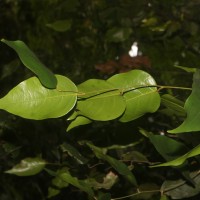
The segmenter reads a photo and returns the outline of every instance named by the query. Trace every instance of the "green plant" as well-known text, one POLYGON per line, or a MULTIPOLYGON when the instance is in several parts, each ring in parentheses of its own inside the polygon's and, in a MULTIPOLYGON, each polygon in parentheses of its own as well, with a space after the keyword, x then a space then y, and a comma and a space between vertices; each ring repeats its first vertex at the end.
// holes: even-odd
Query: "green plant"
MULTIPOLYGON (((187 116, 179 127, 167 132, 173 134, 188 132, 200 131, 199 118, 200 108, 198 105, 200 98, 199 86, 200 80, 200 70, 195 68, 192 88, 158 85, 150 74, 141 70, 133 70, 126 73, 118 74, 114 75, 107 80, 93 79, 88 80, 76 86, 69 78, 61 75, 54 75, 50 70, 46 68, 29 48, 21 41, 9 41, 2 38, 2 41, 15 50, 18 54, 23 64, 37 75, 22 82, 15 87, 6 95, 0 99, 0 108, 20 117, 33 120, 41 120, 51 118, 58 118, 67 115, 68 120, 71 122, 67 129, 69 131, 78 126, 92 123, 94 121, 108 121, 112 120, 122 122, 129 122, 137 119, 148 113, 159 112, 160 105, 165 106, 170 112, 182 117, 187 116), (158 94, 165 89, 171 89, 192 90, 191 94, 187 99, 183 108, 183 102, 168 94, 162 95, 158 94)), ((153 193, 161 193, 161 199, 173 198, 191 197, 199 193, 199 171, 193 171, 185 170, 190 163, 187 159, 200 154, 200 145, 196 146, 190 150, 183 142, 173 138, 172 135, 155 135, 149 131, 140 128, 140 133, 145 137, 149 139, 157 151, 167 162, 160 164, 151 163, 140 151, 131 151, 132 155, 138 162, 147 164, 152 168, 167 166, 176 167, 185 179, 177 181, 164 181, 162 187, 150 190, 143 190, 133 172, 131 161, 128 165, 110 155, 108 151, 113 149, 120 150, 135 146, 141 143, 141 139, 135 143, 123 146, 98 147, 90 141, 86 140, 78 141, 79 145, 83 146, 93 153, 92 159, 96 158, 108 163, 115 172, 110 172, 105 175, 102 182, 98 182, 95 178, 80 178, 77 174, 73 175, 69 165, 64 163, 51 163, 40 157, 25 158, 18 164, 11 169, 6 171, 6 173, 13 174, 20 176, 31 176, 37 174, 43 170, 53 177, 48 193, 48 198, 58 195, 62 189, 72 185, 87 193, 90 199, 122 199, 153 193), (117 198, 111 198, 111 193, 108 192, 118 180, 118 175, 123 176, 127 183, 135 187, 136 193, 117 198), (180 190, 185 190, 187 194, 180 194, 180 190), (52 168, 57 166, 58 169, 52 168)), ((72 157, 73 157, 79 165, 88 165, 90 157, 86 158, 75 147, 67 143, 63 143, 60 147, 63 152, 67 152, 72 157)), ((125 160, 129 157, 123 154, 125 160)))

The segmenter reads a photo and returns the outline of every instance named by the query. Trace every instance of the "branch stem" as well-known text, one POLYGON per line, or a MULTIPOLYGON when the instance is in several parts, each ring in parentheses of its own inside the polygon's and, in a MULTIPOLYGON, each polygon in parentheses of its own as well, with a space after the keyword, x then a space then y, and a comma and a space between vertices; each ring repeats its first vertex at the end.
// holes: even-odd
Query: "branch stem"
POLYGON ((154 190, 144 191, 140 191, 138 188, 138 191, 136 193, 129 195, 121 197, 113 198, 110 200, 118 200, 125 199, 131 197, 136 196, 140 194, 149 193, 158 193, 159 192, 160 194, 160 190, 154 190))

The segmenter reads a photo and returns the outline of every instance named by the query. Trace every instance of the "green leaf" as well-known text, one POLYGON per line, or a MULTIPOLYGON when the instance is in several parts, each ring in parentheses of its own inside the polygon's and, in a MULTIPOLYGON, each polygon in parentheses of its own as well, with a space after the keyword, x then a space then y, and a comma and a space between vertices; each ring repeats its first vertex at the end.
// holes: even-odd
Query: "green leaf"
POLYGON ((119 43, 117 42, 122 42, 129 38, 132 33, 132 29, 131 28, 123 27, 116 27, 109 29, 106 34, 106 39, 110 42, 114 42, 119 43))
POLYGON ((55 176, 52 180, 52 185, 59 189, 61 189, 67 187, 68 187, 69 183, 65 181, 64 181, 60 178, 60 174, 61 175, 66 172, 67 168, 62 168, 57 171, 55 176))
POLYGON ((157 135, 149 134, 149 138, 151 142, 159 153, 161 154, 163 158, 168 161, 174 159, 183 154, 187 152, 187 147, 182 143, 173 139, 163 135, 157 135))
POLYGON ((161 99, 161 103, 168 108, 175 114, 179 116, 184 116, 182 117, 186 116, 186 112, 184 108, 184 102, 183 102, 178 99, 174 97, 169 94, 165 94, 163 95, 162 95, 161 99))
POLYGON ((179 133, 186 132, 199 131, 200 129, 200 125, 199 121, 200 117, 200 71, 198 68, 194 75, 193 79, 192 92, 191 94, 186 101, 185 105, 185 109, 187 113, 187 117, 181 125, 175 129, 168 131, 170 133, 179 133))
POLYGON ((67 152, 68 154, 76 159, 79 164, 86 164, 88 160, 80 154, 80 153, 76 148, 69 144, 65 142, 66 143, 64 143, 61 145, 60 146, 63 152, 67 152))
POLYGON ((74 128, 79 126, 88 124, 92 122, 91 120, 83 116, 77 116, 76 119, 73 120, 70 124, 67 129, 67 132, 74 128))
POLYGON ((175 67, 183 70, 189 73, 193 73, 196 72, 197 69, 196 68, 192 68, 180 66, 175 66, 175 67))
POLYGON ((52 179, 52 185, 53 185, 60 189, 67 187, 68 187, 69 184, 64 181, 60 178, 58 177, 54 177, 56 178, 52 179))
POLYGON ((162 193, 160 200, 169 200, 167 196, 163 194, 162 193))
POLYGON ((99 190, 98 196, 98 200, 111 200, 111 194, 109 193, 103 193, 100 191, 99 190))
POLYGON ((163 184, 161 188, 162 192, 167 195, 171 197, 173 199, 183 199, 191 197, 196 195, 200 193, 200 179, 199 170, 198 172, 194 172, 190 173, 190 177, 193 181, 194 182, 194 186, 193 186, 186 181, 182 179, 176 180, 166 180, 163 184))
POLYGON ((97 157, 100 159, 107 161, 118 173, 122 175, 131 183, 136 186, 137 186, 137 182, 134 175, 133 174, 123 162, 119 161, 116 159, 110 156, 106 155, 103 153, 104 149, 99 148, 88 142, 86 144, 92 149, 96 156, 97 157))
POLYGON ((48 169, 45 169, 45 171, 47 171, 50 175, 55 176, 52 180, 51 182, 53 187, 50 186, 48 189, 48 198, 50 198, 57 195, 62 191, 60 190, 69 186, 69 183, 63 180, 59 177, 61 174, 67 170, 67 168, 63 168, 59 169, 59 170, 55 172, 48 169))
POLYGON ((47 198, 50 198, 55 196, 59 194, 60 192, 60 190, 52 187, 49 187, 48 190, 48 194, 47 198))
POLYGON ((46 26, 56 31, 60 32, 64 32, 70 30, 72 24, 72 20, 58 20, 52 23, 46 24, 46 26))
POLYGON ((48 88, 56 88, 57 82, 57 80, 54 74, 41 62, 38 58, 29 48, 24 42, 18 40, 16 41, 9 41, 4 39, 0 40, 3 42, 16 51, 16 52, 24 65, 28 68, 34 73, 36 74, 43 85, 48 88))
POLYGON ((71 174, 67 171, 64 172, 59 175, 59 176, 62 180, 76 187, 85 192, 91 196, 94 196, 94 193, 89 184, 87 184, 84 180, 80 180, 75 177, 71 176, 71 174))
POLYGON ((60 117, 66 114, 73 108, 76 103, 77 97, 77 89, 73 82, 72 82, 66 77, 59 75, 57 75, 58 84, 56 89, 48 89, 42 86, 38 79, 35 76, 22 82, 11 90, 7 95, 0 99, 0 108, 7 111, 11 113, 25 118, 38 120, 50 118, 55 118, 60 117))
POLYGON ((155 86, 156 84, 155 80, 147 73, 143 71, 139 70, 132 70, 132 71, 115 75, 108 79, 107 81, 117 88, 123 93, 126 100, 126 109, 124 113, 120 119, 121 122, 126 122, 131 121, 140 117, 146 113, 150 112, 154 112, 159 108, 160 104, 160 97, 157 91, 157 87, 152 87, 150 86, 155 86))
POLYGON ((200 145, 197 146, 187 153, 181 156, 176 159, 162 164, 152 166, 150 167, 155 167, 170 166, 178 166, 184 163, 188 158, 196 156, 200 154, 200 145))
POLYGON ((105 121, 114 119, 120 116, 124 112, 125 108, 125 102, 124 97, 120 95, 120 91, 105 81, 103 80, 93 79, 91 79, 83 83, 78 86, 79 94, 82 94, 80 99, 78 100, 77 104, 77 108, 80 112, 84 116, 93 120, 105 121))
POLYGON ((149 162, 146 156, 141 153, 137 151, 129 151, 126 153, 121 155, 122 159, 125 160, 131 160, 132 162, 143 163, 149 163, 149 162))
POLYGON ((27 158, 22 160, 20 160, 22 161, 11 169, 4 172, 6 173, 13 174, 19 176, 31 176, 36 174, 43 170, 46 164, 46 163, 43 159, 39 158, 27 158))

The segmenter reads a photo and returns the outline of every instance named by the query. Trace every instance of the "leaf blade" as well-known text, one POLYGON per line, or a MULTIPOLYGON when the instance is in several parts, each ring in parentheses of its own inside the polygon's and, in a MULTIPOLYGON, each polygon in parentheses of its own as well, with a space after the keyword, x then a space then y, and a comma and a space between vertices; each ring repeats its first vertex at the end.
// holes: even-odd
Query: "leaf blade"
POLYGON ((94 193, 89 184, 87 184, 84 180, 80 180, 75 177, 73 177, 68 171, 64 171, 66 172, 60 173, 58 177, 64 181, 76 187, 90 195, 90 196, 94 196, 94 193))
POLYGON ((25 43, 19 40, 15 41, 10 41, 3 39, 1 39, 2 42, 6 44, 14 50, 18 55, 23 64, 34 73, 36 74, 43 85, 48 88, 56 88, 57 82, 57 80, 54 74, 41 62, 38 58, 29 48, 25 43))
POLYGON ((103 80, 93 79, 91 79, 79 85, 78 88, 80 95, 81 93, 83 94, 77 103, 77 108, 80 112, 81 115, 83 115, 88 118, 94 120, 105 121, 114 119, 118 117, 124 112, 125 108, 125 102, 123 96, 121 96, 119 91, 115 89, 112 85, 103 80))
POLYGON ((124 91, 124 95, 126 102, 126 109, 119 121, 124 122, 126 122, 131 121, 140 117, 146 113, 149 112, 154 112, 157 110, 160 105, 160 97, 157 91, 157 90, 156 86, 154 87, 150 87, 156 85, 155 81, 149 74, 141 70, 133 70, 126 73, 118 74, 113 76, 107 80, 110 83, 115 87, 119 89, 123 93, 124 91))
POLYGON ((24 118, 38 120, 50 118, 55 118, 60 117, 66 114, 75 106, 77 98, 77 89, 73 82, 72 82, 66 77, 60 75, 56 75, 58 82, 57 89, 50 90, 42 86, 38 79, 35 77, 30 78, 22 82, 12 89, 7 95, 0 99, 0 109, 6 110, 6 111, 24 118))
POLYGON ((198 68, 194 74, 193 79, 192 92, 191 94, 186 101, 184 107, 187 113, 187 116, 183 123, 178 127, 172 130, 167 131, 170 133, 179 133, 186 132, 199 131, 200 129, 200 125, 199 121, 200 115, 200 108, 199 104, 200 100, 200 92, 199 88, 200 84, 200 71, 198 68))
POLYGON ((70 30, 72 24, 72 20, 67 20, 68 19, 64 20, 59 20, 55 21, 52 23, 50 23, 46 24, 46 26, 58 32, 65 32, 69 30, 70 30))
POLYGON ((179 157, 178 158, 165 163, 160 164, 152 166, 150 166, 151 168, 156 167, 172 166, 178 166, 182 164, 186 161, 186 159, 196 156, 200 154, 200 145, 197 146, 190 151, 183 155, 179 157))
POLYGON ((133 174, 123 162, 119 161, 116 159, 110 156, 106 155, 102 152, 103 150, 101 148, 97 147, 92 144, 88 142, 86 144, 91 148, 97 157, 106 161, 120 174, 124 176, 130 183, 136 186, 137 186, 137 182, 135 176, 133 174))
POLYGON ((46 161, 42 160, 44 159, 38 158, 26 158, 22 160, 21 161, 21 162, 13 167, 12 169, 5 171, 5 173, 12 174, 19 176, 31 176, 36 174, 43 170, 46 164, 46 161))

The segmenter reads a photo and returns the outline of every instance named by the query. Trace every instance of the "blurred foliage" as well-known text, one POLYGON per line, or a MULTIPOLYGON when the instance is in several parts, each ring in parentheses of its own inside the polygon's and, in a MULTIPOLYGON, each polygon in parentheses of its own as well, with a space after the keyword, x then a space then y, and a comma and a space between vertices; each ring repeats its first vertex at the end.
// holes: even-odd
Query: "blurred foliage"
MULTIPOLYGON (((168 151, 163 147, 167 140, 160 142, 160 137, 152 139, 152 133, 156 135, 165 134, 169 139, 167 144, 176 143, 182 147, 191 149, 198 145, 200 137, 197 133, 188 133, 170 136, 166 131, 178 126, 185 117, 184 112, 174 112, 174 108, 166 103, 167 99, 176 97, 175 101, 179 106, 188 96, 190 92, 167 89, 168 93, 174 97, 164 97, 164 103, 156 114, 149 114, 135 121, 123 124, 116 121, 97 122, 66 132, 67 124, 66 117, 41 121, 26 120, 1 111, 0 134, 0 200, 21 200, 44 199, 48 197, 54 200, 71 199, 88 199, 87 193, 92 192, 85 186, 89 184, 95 191, 95 196, 99 199, 108 199, 132 195, 129 199, 166 199, 199 198, 199 189, 191 186, 195 184, 199 185, 199 157, 193 158, 185 165, 178 168, 148 168, 153 163, 169 161, 169 157, 176 157, 177 155, 167 155, 168 151), (29 157, 41 157, 50 164, 45 170, 36 175, 28 177, 20 177, 3 173, 18 164, 22 160, 29 157), (133 173, 137 181, 138 186, 133 185, 119 173, 119 169, 113 165, 113 160, 123 161, 133 173), (153 191, 144 193, 138 195, 137 191, 153 191), (91 144, 96 146, 96 151, 90 149, 91 144), (180 192, 184 190, 189 191, 185 194, 180 192), (150 133, 151 137, 147 137, 150 133), (82 142, 86 140, 90 142, 82 142)), ((192 81, 192 73, 187 73, 182 69, 174 66, 183 66, 189 68, 199 68, 200 58, 200 19, 199 15, 200 1, 176 0, 81 0, 0 0, 0 38, 11 40, 22 40, 30 47, 49 69, 55 73, 67 76, 77 84, 91 78, 100 78, 105 79, 116 73, 138 68, 148 71, 155 79, 158 84, 187 87, 191 87, 192 81), (133 42, 137 42, 141 55, 131 58, 128 54, 133 42)), ((2 43, 0 47, 0 70, 1 97, 5 94, 15 85, 33 74, 24 68, 14 52, 2 43)))

